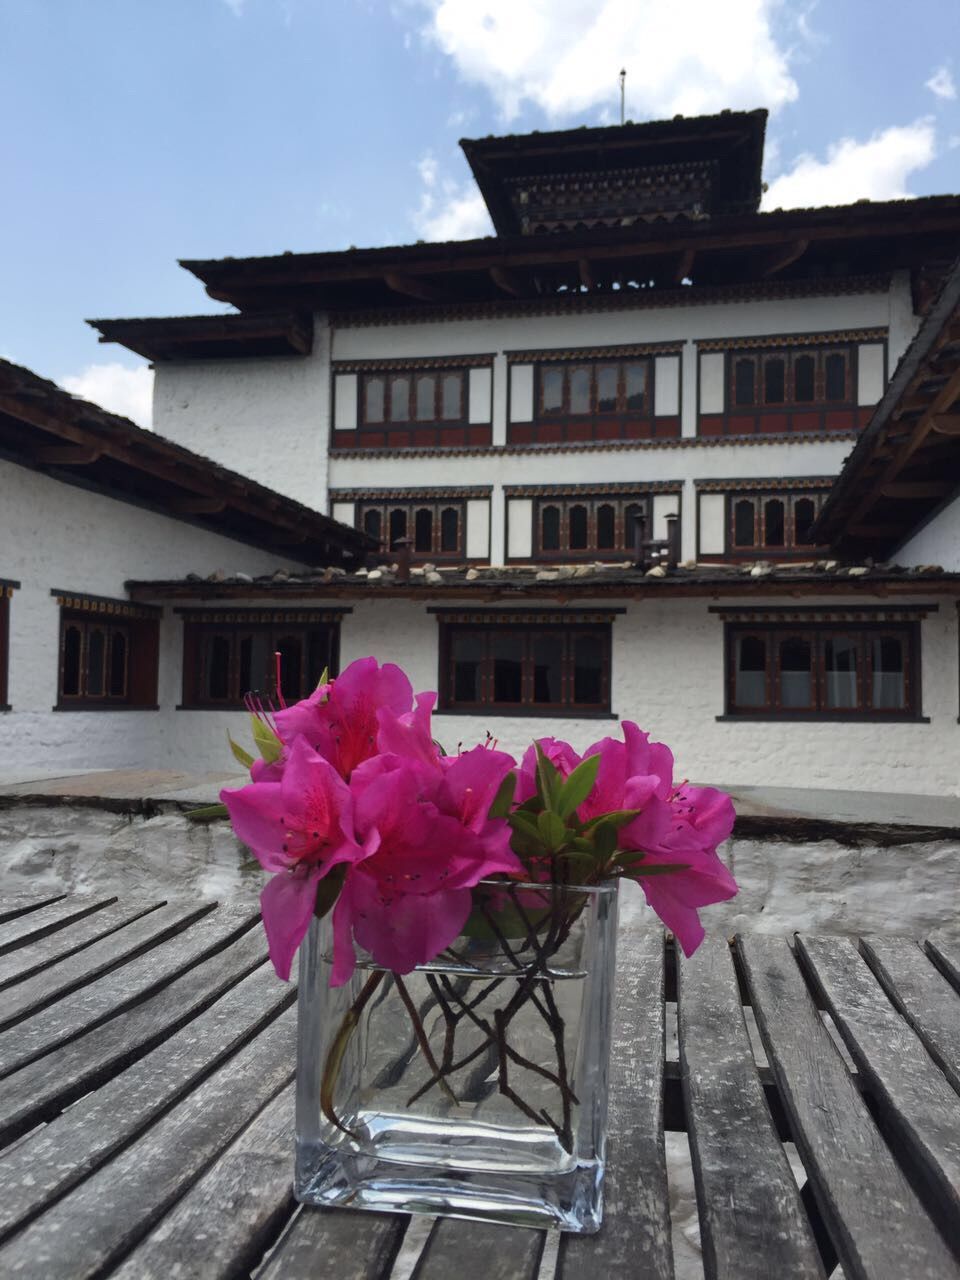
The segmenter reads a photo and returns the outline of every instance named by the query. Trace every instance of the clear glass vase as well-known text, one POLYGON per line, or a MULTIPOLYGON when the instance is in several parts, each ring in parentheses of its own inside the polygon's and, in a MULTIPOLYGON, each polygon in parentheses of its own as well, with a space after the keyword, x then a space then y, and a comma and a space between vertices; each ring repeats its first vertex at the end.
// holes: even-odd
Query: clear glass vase
POLYGON ((611 1009, 617 916, 616 886, 509 885, 491 880, 475 887, 473 911, 460 938, 434 961, 403 977, 380 968, 361 952, 352 981, 337 989, 329 986, 332 951, 330 917, 312 923, 300 957, 295 1195, 308 1204, 452 1215, 580 1232, 596 1232, 601 1222, 611 1009))

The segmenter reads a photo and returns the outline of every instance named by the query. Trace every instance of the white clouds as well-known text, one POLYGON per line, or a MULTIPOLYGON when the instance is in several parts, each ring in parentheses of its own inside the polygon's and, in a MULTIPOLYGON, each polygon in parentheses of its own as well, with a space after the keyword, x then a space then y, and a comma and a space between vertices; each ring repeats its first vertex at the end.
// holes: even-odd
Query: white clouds
POLYGON ((944 100, 955 100, 957 96, 957 90, 950 69, 944 64, 934 72, 930 79, 925 82, 925 87, 931 91, 937 98, 944 100))
POLYGON ((223 0, 223 2, 237 18, 242 17, 246 0, 223 0))
POLYGON ((493 234, 493 229, 484 201, 472 181, 461 185, 449 178, 440 176, 437 161, 430 152, 422 157, 417 166, 423 187, 420 204, 411 218, 420 238, 438 241, 475 238, 493 234))
POLYGON ((928 165, 935 157, 935 136, 932 120, 922 119, 910 125, 892 127, 874 134, 866 143, 844 138, 828 147, 826 160, 820 160, 808 153, 802 154, 788 171, 771 182, 763 200, 763 209, 795 208, 852 203, 859 199, 886 200, 908 196, 907 179, 911 173, 928 165))
POLYGON ((551 119, 575 117, 600 108, 618 107, 618 72, 627 68, 627 115, 633 118, 712 112, 727 108, 778 107, 797 98, 797 87, 789 71, 787 54, 773 34, 771 19, 782 0, 674 0, 670 4, 657 0, 415 0, 429 11, 428 36, 454 61, 462 77, 489 89, 506 120, 516 117, 524 100, 541 107, 551 119))
POLYGON ((146 365, 130 368, 117 362, 88 365, 80 374, 59 379, 60 385, 72 394, 92 402, 109 411, 129 418, 141 427, 152 428, 152 410, 153 372, 146 365))

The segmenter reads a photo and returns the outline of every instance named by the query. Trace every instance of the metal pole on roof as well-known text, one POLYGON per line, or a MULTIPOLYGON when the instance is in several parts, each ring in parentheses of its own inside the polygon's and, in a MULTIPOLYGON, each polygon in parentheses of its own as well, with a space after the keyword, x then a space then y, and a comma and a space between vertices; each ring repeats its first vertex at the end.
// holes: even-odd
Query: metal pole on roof
POLYGON ((622 68, 619 74, 620 88, 620 123, 622 127, 625 122, 625 86, 626 70, 622 68))

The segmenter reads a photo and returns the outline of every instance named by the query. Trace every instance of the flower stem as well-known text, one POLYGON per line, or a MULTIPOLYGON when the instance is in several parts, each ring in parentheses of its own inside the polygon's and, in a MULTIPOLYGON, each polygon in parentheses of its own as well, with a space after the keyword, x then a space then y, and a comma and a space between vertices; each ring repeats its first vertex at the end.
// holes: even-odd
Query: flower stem
POLYGON ((375 971, 370 975, 353 1004, 347 1011, 342 1020, 325 1061, 320 1090, 321 1112, 335 1127, 353 1139, 358 1141, 358 1135, 343 1124, 337 1115, 334 1106, 334 1096, 347 1046, 359 1022, 361 1013, 385 975, 385 971, 375 971))
POLYGON ((394 972, 393 977, 398 992, 411 1019, 417 1039, 424 1057, 435 1076, 442 1090, 455 1105, 459 1106, 459 1102, 444 1078, 440 1068, 431 1049, 427 1035, 415 1006, 400 975, 394 972))

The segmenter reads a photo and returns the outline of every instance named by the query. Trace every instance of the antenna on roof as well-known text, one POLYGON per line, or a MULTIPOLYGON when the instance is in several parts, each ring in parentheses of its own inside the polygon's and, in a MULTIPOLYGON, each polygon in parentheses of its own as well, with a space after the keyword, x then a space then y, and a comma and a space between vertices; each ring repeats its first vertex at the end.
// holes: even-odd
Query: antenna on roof
POLYGON ((619 74, 620 90, 620 123, 622 127, 625 122, 625 88, 626 70, 622 68, 619 74))

